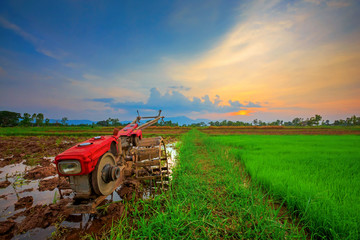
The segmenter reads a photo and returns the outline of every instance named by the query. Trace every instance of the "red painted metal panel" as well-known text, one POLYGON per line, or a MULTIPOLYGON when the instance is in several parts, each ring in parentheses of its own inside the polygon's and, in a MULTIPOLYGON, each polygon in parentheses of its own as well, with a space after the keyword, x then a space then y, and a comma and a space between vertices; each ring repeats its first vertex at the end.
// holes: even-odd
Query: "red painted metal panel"
POLYGON ((81 172, 77 174, 72 175, 83 175, 88 174, 93 171, 100 157, 105 153, 110 150, 111 143, 114 142, 117 144, 117 139, 113 136, 102 136, 100 137, 94 137, 74 146, 60 154, 56 156, 55 161, 59 175, 64 176, 66 175, 60 173, 58 167, 58 162, 66 160, 78 160, 81 165, 81 172))

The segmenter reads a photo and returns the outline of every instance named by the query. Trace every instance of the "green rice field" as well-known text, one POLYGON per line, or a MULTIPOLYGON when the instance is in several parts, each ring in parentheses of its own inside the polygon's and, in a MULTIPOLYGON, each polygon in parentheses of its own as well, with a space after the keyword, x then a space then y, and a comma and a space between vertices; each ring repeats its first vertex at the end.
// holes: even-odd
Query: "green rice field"
POLYGON ((308 228, 312 237, 316 237, 336 239, 360 239, 360 135, 346 135, 340 136, 332 135, 320 136, 309 135, 305 136, 301 135, 280 136, 276 135, 242 135, 240 136, 215 136, 207 139, 208 144, 215 144, 221 147, 227 146, 236 159, 243 164, 252 181, 278 199, 284 199, 287 207, 292 213, 298 215, 304 227, 308 228))

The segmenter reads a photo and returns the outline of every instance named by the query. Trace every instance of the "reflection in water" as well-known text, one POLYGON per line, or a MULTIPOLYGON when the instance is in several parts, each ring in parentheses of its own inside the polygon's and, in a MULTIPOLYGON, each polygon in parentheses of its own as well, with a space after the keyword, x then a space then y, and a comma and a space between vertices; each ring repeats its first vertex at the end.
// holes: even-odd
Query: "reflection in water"
MULTIPOLYGON (((26 171, 34 168, 24 164, 25 161, 21 162, 22 163, 8 165, 0 169, 2 171, 0 175, 0 182, 7 180, 11 183, 8 187, 0 189, 0 221, 5 221, 9 217, 24 210, 23 208, 15 210, 14 204, 21 198, 28 196, 31 196, 33 199, 34 205, 39 204, 48 204, 53 203, 54 199, 57 189, 50 191, 38 191, 39 182, 43 179, 33 180, 27 180, 23 178, 26 171)), ((46 179, 56 177, 58 175, 45 178, 46 179)), ((17 218, 16 221, 20 221, 17 218)))

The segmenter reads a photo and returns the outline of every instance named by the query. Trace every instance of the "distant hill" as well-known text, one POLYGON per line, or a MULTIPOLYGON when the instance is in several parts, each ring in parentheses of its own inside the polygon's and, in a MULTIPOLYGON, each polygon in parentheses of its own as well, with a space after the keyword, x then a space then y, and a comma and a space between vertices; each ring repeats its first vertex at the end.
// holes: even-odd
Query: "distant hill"
MULTIPOLYGON (((207 123, 212 120, 206 119, 192 119, 185 116, 180 116, 176 117, 166 117, 165 116, 164 121, 170 121, 173 123, 178 123, 180 126, 184 124, 190 124, 203 122, 207 123)), ((88 124, 97 123, 97 121, 85 120, 67 120, 67 124, 72 125, 88 124)), ((50 123, 57 123, 55 122, 61 123, 61 119, 50 119, 50 123)), ((130 121, 121 121, 122 124, 127 124, 131 122, 132 120, 130 121)))

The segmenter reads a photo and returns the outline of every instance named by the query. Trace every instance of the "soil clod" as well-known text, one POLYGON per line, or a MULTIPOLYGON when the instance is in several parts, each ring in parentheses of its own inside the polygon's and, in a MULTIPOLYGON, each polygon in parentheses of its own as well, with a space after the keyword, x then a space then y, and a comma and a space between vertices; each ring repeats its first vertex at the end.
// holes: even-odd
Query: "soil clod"
POLYGON ((12 233, 15 228, 16 223, 12 220, 8 220, 6 221, 0 222, 0 239, 10 239, 13 235, 13 233, 12 233))
POLYGON ((136 199, 141 197, 141 192, 140 187, 141 183, 139 181, 133 180, 129 180, 124 182, 120 190, 117 190, 117 192, 122 199, 131 200, 134 195, 136 199))
POLYGON ((43 167, 39 166, 27 171, 24 177, 26 179, 32 179, 30 180, 40 179, 51 176, 56 175, 57 171, 56 172, 56 167, 51 165, 52 166, 43 167))
POLYGON ((69 184, 64 177, 60 177, 60 182, 58 177, 53 177, 55 178, 45 179, 41 180, 39 184, 39 191, 51 191, 58 187, 59 184, 60 188, 70 188, 70 186, 69 184))
POLYGON ((21 209, 22 208, 26 208, 24 207, 28 208, 32 206, 33 202, 33 197, 31 196, 28 196, 21 198, 14 204, 15 208, 15 210, 21 209))
POLYGON ((10 181, 6 180, 1 182, 0 183, 0 188, 4 188, 8 187, 11 183, 10 181))
POLYGON ((70 202, 70 199, 63 199, 58 202, 59 203, 47 205, 37 205, 26 210, 23 214, 27 217, 18 225, 18 232, 25 232, 31 229, 36 228, 45 228, 53 224, 57 221, 62 217, 67 217, 70 213, 68 209, 66 208, 66 204, 70 202))

